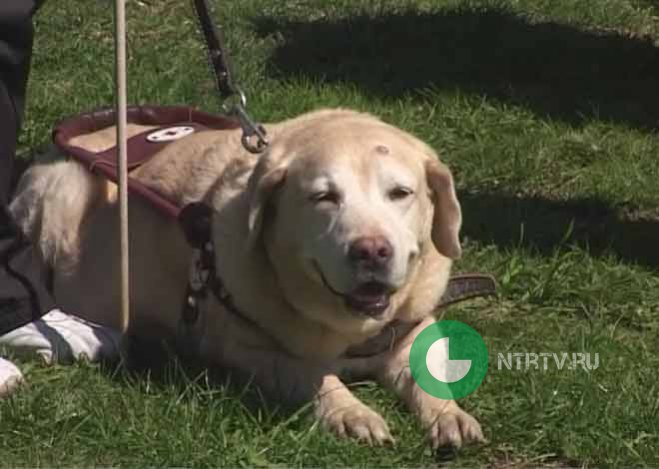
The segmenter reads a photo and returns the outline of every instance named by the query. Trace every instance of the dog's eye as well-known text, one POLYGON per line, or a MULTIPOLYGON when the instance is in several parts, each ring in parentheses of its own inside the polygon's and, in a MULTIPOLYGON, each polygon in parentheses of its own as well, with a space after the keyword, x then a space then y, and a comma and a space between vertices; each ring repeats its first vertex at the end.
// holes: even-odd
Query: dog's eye
POLYGON ((324 203, 329 203, 337 205, 340 203, 340 194, 335 191, 327 190, 329 191, 322 191, 314 193, 310 196, 310 200, 315 204, 324 203))
POLYGON ((390 200, 395 201, 402 200, 414 194, 414 191, 411 189, 403 186, 399 186, 394 188, 389 191, 388 196, 390 200))

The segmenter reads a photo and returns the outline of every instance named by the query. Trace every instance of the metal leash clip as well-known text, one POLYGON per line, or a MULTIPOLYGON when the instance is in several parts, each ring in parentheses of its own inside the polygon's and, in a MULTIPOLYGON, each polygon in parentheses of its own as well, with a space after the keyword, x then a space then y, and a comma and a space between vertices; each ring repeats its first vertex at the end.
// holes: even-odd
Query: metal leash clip
POLYGON ((229 104, 225 101, 224 106, 227 113, 234 115, 238 118, 242 131, 241 143, 250 153, 257 154, 263 152, 269 143, 266 130, 263 125, 255 121, 247 112, 246 107, 247 101, 244 92, 236 86, 234 86, 234 92, 238 97, 238 101, 229 104))
POLYGON ((259 123, 253 120, 246 111, 246 97, 243 91, 234 83, 227 54, 223 47, 224 42, 219 30, 213 22, 209 10, 208 0, 191 0, 196 14, 207 51, 210 67, 215 79, 216 87, 223 101, 222 106, 225 112, 238 118, 243 133, 241 141, 245 149, 254 154, 262 153, 268 144, 265 128, 259 123))

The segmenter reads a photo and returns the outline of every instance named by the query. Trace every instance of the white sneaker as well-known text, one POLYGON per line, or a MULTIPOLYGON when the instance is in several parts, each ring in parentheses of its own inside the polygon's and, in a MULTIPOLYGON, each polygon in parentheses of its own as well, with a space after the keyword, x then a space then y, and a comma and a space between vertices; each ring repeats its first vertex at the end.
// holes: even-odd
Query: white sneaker
POLYGON ((47 363, 67 363, 84 358, 94 362, 104 359, 111 359, 119 356, 121 334, 117 331, 108 327, 95 324, 65 313, 56 308, 39 319, 27 324, 4 335, 0 336, 0 348, 10 349, 15 354, 37 354, 47 363))
POLYGON ((12 362, 0 357, 0 398, 7 396, 19 385, 24 381, 22 373, 12 362))

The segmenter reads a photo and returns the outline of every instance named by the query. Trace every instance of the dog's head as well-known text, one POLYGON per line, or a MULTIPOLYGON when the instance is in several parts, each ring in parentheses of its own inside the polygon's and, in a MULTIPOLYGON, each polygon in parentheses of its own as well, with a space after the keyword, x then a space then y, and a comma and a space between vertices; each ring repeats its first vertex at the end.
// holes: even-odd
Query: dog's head
POLYGON ((298 311, 335 329, 353 330, 364 327, 364 323, 383 322, 393 315, 392 301, 412 280, 417 266, 429 249, 435 249, 449 260, 459 258, 461 251, 458 235, 461 223, 461 214, 451 174, 429 147, 410 135, 367 115, 341 111, 322 113, 277 136, 268 151, 260 160, 249 182, 249 242, 252 249, 264 248, 286 298, 298 311))

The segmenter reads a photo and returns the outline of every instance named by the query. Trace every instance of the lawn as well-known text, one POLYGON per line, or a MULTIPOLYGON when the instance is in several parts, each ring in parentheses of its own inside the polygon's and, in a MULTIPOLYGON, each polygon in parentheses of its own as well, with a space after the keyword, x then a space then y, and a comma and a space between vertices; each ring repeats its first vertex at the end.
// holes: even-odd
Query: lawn
MULTIPOLYGON (((490 370, 481 388, 460 403, 479 419, 490 442, 454 453, 433 454, 425 445, 422 430, 393 397, 370 383, 355 384, 355 392, 387 417, 398 443, 392 448, 374 448, 336 439, 315 426, 306 407, 292 413, 261 402, 256 391, 221 381, 192 366, 183 367, 175 360, 141 372, 108 366, 45 367, 31 361, 21 362, 32 386, 0 404, 0 466, 414 466, 449 464, 460 466, 659 466, 659 139, 659 8, 653 0, 354 0, 217 0, 215 16, 222 23, 238 78, 248 95, 250 111, 261 121, 278 120, 320 107, 345 106, 371 112, 423 138, 436 148, 454 171, 464 212, 464 257, 455 267, 460 271, 480 270, 494 274, 500 285, 498 297, 451 306, 444 315, 473 325, 484 337, 490 352, 490 370), (597 369, 498 370, 496 356, 510 352, 586 352, 600 355, 597 369)), ((37 17, 37 40, 22 149, 28 153, 46 144, 53 122, 64 116, 113 102, 113 33, 111 1, 49 0, 37 17)), ((189 104, 215 112, 219 107, 188 3, 176 0, 128 0, 130 103, 189 104)))

